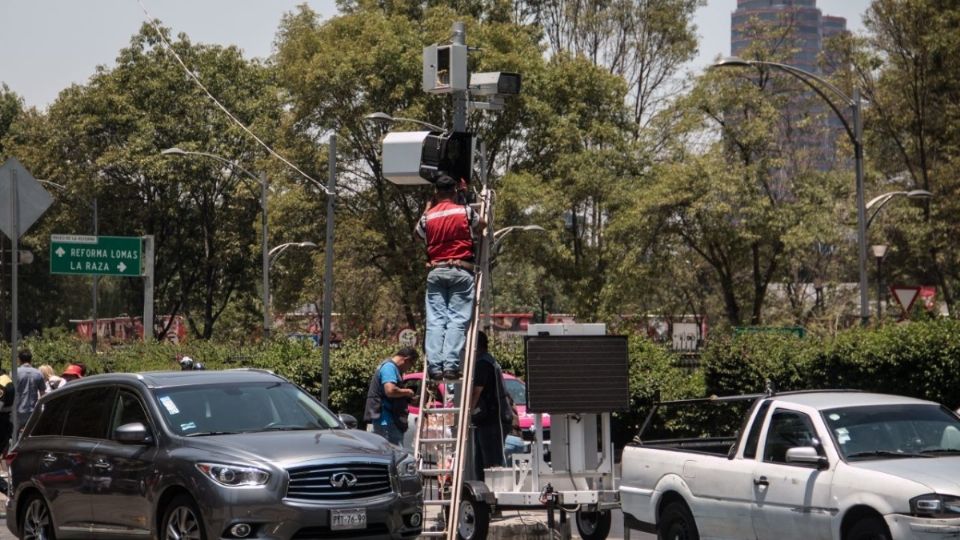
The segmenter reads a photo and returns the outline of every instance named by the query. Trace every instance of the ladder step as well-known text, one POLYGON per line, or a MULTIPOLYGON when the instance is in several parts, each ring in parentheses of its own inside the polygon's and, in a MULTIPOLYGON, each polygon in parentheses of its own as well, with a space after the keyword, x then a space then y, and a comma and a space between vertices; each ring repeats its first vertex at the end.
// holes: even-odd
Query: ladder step
POLYGON ((419 443, 424 445, 443 444, 451 444, 456 442, 458 440, 455 438, 435 438, 433 439, 420 439, 419 443))
POLYGON ((446 506, 450 506, 451 502, 448 498, 445 500, 423 500, 423 505, 446 506))
POLYGON ((447 468, 443 469, 422 469, 419 471, 421 475, 425 475, 430 476, 434 475, 451 474, 453 469, 447 468))
POLYGON ((447 533, 444 531, 422 531, 419 537, 446 537, 447 533))
POLYGON ((423 412, 428 413, 452 413, 459 412, 460 408, 458 407, 450 407, 448 408, 426 408, 422 409, 423 412))

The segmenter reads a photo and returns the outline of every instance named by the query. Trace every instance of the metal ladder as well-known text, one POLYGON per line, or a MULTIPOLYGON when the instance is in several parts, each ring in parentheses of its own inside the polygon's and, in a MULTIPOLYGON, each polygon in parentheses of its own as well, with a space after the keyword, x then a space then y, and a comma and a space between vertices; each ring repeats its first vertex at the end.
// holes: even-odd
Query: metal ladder
POLYGON ((469 402, 475 362, 477 337, 481 324, 481 313, 486 277, 481 270, 488 267, 492 222, 492 191, 484 188, 479 197, 478 212, 487 220, 487 230, 482 235, 476 260, 480 262, 475 280, 473 314, 466 333, 465 352, 461 367, 461 378, 453 383, 456 390, 456 397, 448 390, 440 396, 433 395, 433 388, 440 384, 449 385, 450 381, 434 382, 429 379, 425 361, 419 403, 419 416, 414 441, 414 456, 423 479, 424 501, 424 529, 421 536, 456 540, 459 518, 459 504, 461 500, 470 430, 470 417, 469 402), (428 528, 431 512, 437 508, 437 525, 428 528), (438 406, 433 398, 441 398, 438 406))

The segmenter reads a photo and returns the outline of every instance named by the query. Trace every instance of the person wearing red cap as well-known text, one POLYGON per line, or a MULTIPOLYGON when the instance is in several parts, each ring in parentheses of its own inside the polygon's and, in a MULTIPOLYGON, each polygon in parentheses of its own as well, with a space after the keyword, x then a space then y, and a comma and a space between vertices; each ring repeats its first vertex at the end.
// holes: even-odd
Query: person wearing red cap
POLYGON ((63 372, 61 376, 63 380, 63 384, 66 384, 71 381, 77 379, 82 378, 83 374, 83 370, 80 365, 73 364, 69 364, 63 372))

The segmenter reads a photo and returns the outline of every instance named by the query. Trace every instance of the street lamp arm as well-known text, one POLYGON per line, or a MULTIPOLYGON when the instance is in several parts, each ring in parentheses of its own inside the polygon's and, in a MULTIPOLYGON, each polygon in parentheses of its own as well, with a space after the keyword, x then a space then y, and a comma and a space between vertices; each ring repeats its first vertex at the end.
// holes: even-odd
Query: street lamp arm
POLYGON ((815 81, 827 88, 835 94, 849 106, 855 106, 854 100, 845 94, 837 87, 824 79, 804 70, 782 63, 754 60, 745 60, 734 57, 730 57, 714 65, 713 67, 723 67, 732 66, 736 67, 747 66, 759 67, 764 66, 779 69, 795 77, 825 101, 841 121, 849 137, 856 144, 860 144, 852 127, 841 110, 827 94, 811 81, 815 81))
POLYGON ((272 266, 284 251, 291 247, 311 248, 315 248, 318 246, 313 242, 305 241, 307 242, 289 242, 276 246, 269 250, 267 256, 269 261, 269 265, 272 266))
POLYGON ((51 186, 61 191, 82 202, 88 206, 92 208, 95 204, 89 200, 70 192, 66 186, 49 180, 40 179, 36 179, 39 183, 51 186))
POLYGON ((385 122, 388 123, 399 122, 401 121, 420 125, 426 127, 432 131, 447 132, 444 128, 438 126, 424 121, 408 118, 392 116, 386 113, 380 112, 375 112, 365 116, 365 120, 385 122))
POLYGON ((872 199, 865 204, 865 209, 869 210, 875 208, 873 212, 867 220, 866 227, 868 228, 883 207, 893 199, 900 196, 917 199, 928 199, 934 197, 931 192, 924 190, 913 190, 909 191, 895 191, 882 194, 872 199))
MULTIPOLYGON (((224 164, 229 167, 240 171, 245 175, 259 184, 262 180, 257 176, 237 163, 215 154, 199 151, 189 151, 181 149, 177 147, 173 147, 160 151, 161 155, 191 155, 204 157, 213 159, 224 164)), ((244 182, 244 186, 256 197, 260 196, 252 190, 252 188, 248 183, 244 182)))

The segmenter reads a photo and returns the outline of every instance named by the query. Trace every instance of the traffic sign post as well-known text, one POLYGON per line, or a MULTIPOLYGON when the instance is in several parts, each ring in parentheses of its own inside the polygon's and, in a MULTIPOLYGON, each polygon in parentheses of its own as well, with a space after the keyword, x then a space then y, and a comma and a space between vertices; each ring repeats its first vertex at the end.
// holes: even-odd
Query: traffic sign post
POLYGON ((142 241, 140 237, 92 236, 82 235, 66 235, 56 234, 51 236, 50 251, 50 270, 51 274, 102 275, 137 277, 142 276, 142 262, 143 258, 142 241))
POLYGON ((892 285, 890 289, 893 296, 901 307, 903 311, 902 319, 909 319, 910 314, 910 310, 920 294, 921 287, 915 286, 892 285))

